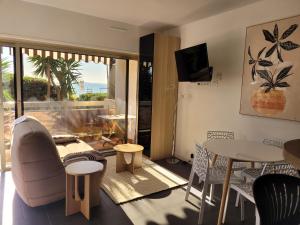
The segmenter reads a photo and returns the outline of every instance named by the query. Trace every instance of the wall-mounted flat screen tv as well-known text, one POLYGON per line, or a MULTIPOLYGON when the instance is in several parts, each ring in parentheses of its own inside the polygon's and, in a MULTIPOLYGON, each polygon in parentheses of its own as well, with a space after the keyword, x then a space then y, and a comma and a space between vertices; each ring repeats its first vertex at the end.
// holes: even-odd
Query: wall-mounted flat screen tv
POLYGON ((209 66, 208 56, 207 49, 207 45, 208 44, 205 43, 195 46, 179 50, 175 52, 176 61, 178 76, 178 80, 181 82, 194 82, 207 81, 211 81, 212 77, 212 67, 209 66))

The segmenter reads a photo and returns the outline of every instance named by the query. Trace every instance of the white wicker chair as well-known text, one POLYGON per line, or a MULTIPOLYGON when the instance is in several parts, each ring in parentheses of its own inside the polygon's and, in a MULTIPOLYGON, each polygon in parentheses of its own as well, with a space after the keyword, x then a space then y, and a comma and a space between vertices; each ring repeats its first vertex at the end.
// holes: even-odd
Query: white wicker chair
MULTIPOLYGON (((215 131, 210 130, 212 131, 207 131, 207 140, 216 139, 234 139, 234 132, 230 131, 221 131, 213 130, 215 131)), ((212 164, 212 166, 216 167, 220 167, 224 169, 224 171, 226 171, 227 165, 227 158, 225 157, 216 155, 212 153, 209 153, 210 160, 212 164)), ((232 167, 234 171, 236 171, 241 170, 245 168, 245 163, 234 162, 232 167)), ((209 196, 210 201, 213 201, 214 195, 214 186, 212 183, 210 191, 210 198, 209 196)))
MULTIPOLYGON (((265 170, 268 164, 266 163, 261 163, 261 166, 258 168, 247 168, 242 170, 241 175, 243 176, 250 181, 254 182, 254 180, 265 173, 265 170)), ((281 148, 283 148, 284 141, 280 139, 264 139, 262 142, 267 145, 272 145, 281 148)), ((238 207, 240 193, 238 192, 235 204, 236 207, 238 207)), ((278 162, 281 164, 284 162, 278 162)))
MULTIPOLYGON (((242 175, 244 175, 250 181, 244 184, 232 184, 230 185, 230 189, 237 191, 237 195, 240 195, 239 199, 241 207, 241 221, 244 221, 244 200, 246 199, 255 204, 255 203, 252 190, 253 183, 255 179, 262 175, 267 174, 273 173, 280 174, 285 174, 293 176, 298 176, 297 172, 291 165, 284 162, 280 162, 276 163, 271 163, 267 164, 267 163, 263 164, 261 168, 248 168, 243 171, 242 170, 242 175)), ((281 141, 276 140, 264 139, 263 143, 266 144, 273 145, 279 147, 283 147, 283 142, 281 141)), ((259 225, 260 223, 259 215, 257 209, 255 209, 256 223, 256 225, 259 225)), ((225 218, 226 214, 228 201, 229 197, 229 191, 227 197, 226 201, 225 210, 223 219, 223 223, 225 222, 225 218)), ((237 199, 236 206, 238 205, 238 201, 237 199)))
MULTIPOLYGON (((266 169, 267 163, 261 163, 261 166, 258 168, 248 168, 243 170, 242 172, 242 176, 246 177, 248 179, 253 181, 257 178, 263 174, 264 174, 264 170, 266 169)), ((264 138, 263 143, 267 145, 272 145, 281 148, 283 148, 284 141, 279 139, 265 139, 264 138)), ((279 163, 274 163, 277 164, 282 164, 285 162, 277 162, 279 163)))
MULTIPOLYGON (((202 191, 201 202, 201 206, 200 208, 198 224, 202 224, 203 222, 203 217, 206 197, 208 185, 215 184, 223 184, 225 175, 225 171, 221 168, 215 167, 210 167, 209 164, 209 156, 207 150, 202 148, 200 145, 196 145, 196 149, 195 156, 193 163, 188 185, 186 193, 185 200, 188 200, 188 198, 192 185, 195 174, 197 174, 197 175, 199 179, 199 184, 202 180, 204 182, 202 191)), ((232 174, 230 182, 233 183, 241 183, 241 179, 232 174)))
MULTIPOLYGON (((252 188, 254 180, 247 183, 241 184, 232 184, 231 183, 230 188, 236 191, 240 194, 241 217, 241 221, 244 221, 244 200, 246 199, 255 204, 254 198, 253 195, 252 188)), ((298 176, 297 170, 293 168, 290 164, 285 163, 281 164, 277 163, 279 164, 268 164, 265 169, 263 174, 260 175, 269 174, 284 174, 294 176, 298 176)), ((228 193, 225 208, 223 220, 223 224, 225 222, 225 218, 226 214, 228 201, 229 197, 229 191, 228 193)), ((256 225, 259 225, 260 223, 259 215, 257 209, 255 209, 256 223, 256 225)))

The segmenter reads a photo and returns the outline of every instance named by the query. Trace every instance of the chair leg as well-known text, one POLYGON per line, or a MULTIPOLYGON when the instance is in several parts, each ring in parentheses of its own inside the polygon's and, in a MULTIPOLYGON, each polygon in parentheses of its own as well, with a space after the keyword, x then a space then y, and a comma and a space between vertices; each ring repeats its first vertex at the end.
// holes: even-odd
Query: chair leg
POLYGON ((195 173, 195 171, 193 171, 193 168, 190 174, 188 185, 186 192, 185 199, 187 202, 188 198, 190 191, 193 181, 195 173))
POLYGON ((260 225, 260 217, 257 209, 255 205, 255 225, 260 225))
POLYGON ((242 196, 240 196, 241 211, 241 221, 244 221, 244 209, 245 211, 244 206, 244 197, 242 196))
POLYGON ((210 186, 210 193, 209 200, 212 202, 214 198, 215 186, 216 185, 212 184, 210 186))
POLYGON ((237 194, 235 203, 235 207, 238 207, 239 204, 240 194, 238 191, 237 194))
POLYGON ((224 212, 222 220, 223 225, 225 222, 227 212, 229 197, 230 193, 230 189, 229 187, 226 200, 225 205, 224 212))
POLYGON ((206 202, 205 203, 206 199, 207 192, 208 186, 207 181, 204 181, 203 189, 202 194, 201 203, 199 215, 198 224, 203 224, 203 219, 205 206, 206 202))

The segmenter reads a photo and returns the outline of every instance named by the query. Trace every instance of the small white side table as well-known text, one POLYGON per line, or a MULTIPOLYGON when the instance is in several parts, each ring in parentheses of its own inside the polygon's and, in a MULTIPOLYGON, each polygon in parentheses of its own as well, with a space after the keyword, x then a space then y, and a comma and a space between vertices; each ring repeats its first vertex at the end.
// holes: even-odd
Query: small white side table
POLYGON ((99 186, 98 182, 104 167, 101 163, 94 161, 80 161, 69 164, 65 169, 66 171, 66 216, 74 214, 80 211, 89 221, 90 217, 90 208, 95 206, 99 204, 100 200, 99 191, 99 186), (83 198, 80 197, 78 184, 79 180, 79 176, 84 176, 84 194, 83 198))

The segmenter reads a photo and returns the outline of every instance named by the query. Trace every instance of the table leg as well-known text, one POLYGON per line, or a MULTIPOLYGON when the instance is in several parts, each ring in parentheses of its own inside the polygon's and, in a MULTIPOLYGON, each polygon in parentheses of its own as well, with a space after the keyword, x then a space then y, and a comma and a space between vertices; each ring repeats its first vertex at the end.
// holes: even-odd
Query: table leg
POLYGON ((99 182, 101 175, 101 171, 99 172, 97 172, 90 175, 90 206, 92 207, 96 206, 100 204, 100 189, 99 182))
POLYGON ((229 157, 228 162, 226 172, 225 178, 223 186, 222 196, 220 206, 219 214, 218 219, 218 223, 216 224, 221 225, 222 223, 222 221, 224 212, 225 204, 227 196, 227 194, 229 186, 230 176, 231 176, 233 160, 230 158, 229 157))
POLYGON ((129 171, 133 174, 134 174, 135 164, 136 153, 131 153, 131 163, 127 166, 129 167, 129 171))
POLYGON ((116 171, 117 173, 125 171, 127 169, 127 165, 124 154, 123 152, 118 152, 117 150, 116 161, 116 171))
POLYGON ((90 209, 91 205, 90 204, 90 175, 85 175, 84 178, 84 198, 81 202, 81 208, 80 210, 85 217, 89 220, 90 218, 90 209))
POLYGON ((73 197, 73 193, 75 193, 76 192, 75 187, 75 182, 74 184, 75 179, 74 176, 67 174, 66 175, 66 197, 65 201, 66 209, 66 216, 71 215, 80 211, 80 201, 76 201, 73 197))
POLYGON ((212 165, 212 167, 215 165, 218 155, 216 154, 214 154, 211 165, 212 165))
POLYGON ((79 185, 78 187, 79 183, 79 178, 78 180, 79 177, 78 176, 74 176, 75 180, 75 199, 76 201, 80 201, 81 199, 79 193, 79 185))
POLYGON ((140 152, 136 152, 135 155, 134 167, 137 169, 137 168, 141 168, 142 166, 143 160, 143 156, 142 151, 138 151, 140 152))

